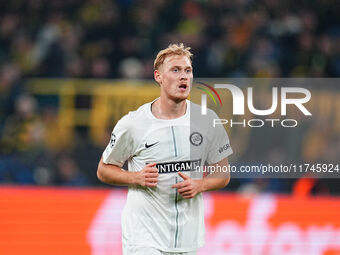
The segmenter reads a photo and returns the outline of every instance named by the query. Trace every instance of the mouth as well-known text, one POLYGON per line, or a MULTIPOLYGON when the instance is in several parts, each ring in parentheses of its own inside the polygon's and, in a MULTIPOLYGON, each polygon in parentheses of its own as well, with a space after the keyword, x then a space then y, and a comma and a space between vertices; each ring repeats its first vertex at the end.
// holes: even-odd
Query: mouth
POLYGON ((188 86, 186 85, 188 84, 180 84, 179 89, 182 90, 186 90, 188 86))

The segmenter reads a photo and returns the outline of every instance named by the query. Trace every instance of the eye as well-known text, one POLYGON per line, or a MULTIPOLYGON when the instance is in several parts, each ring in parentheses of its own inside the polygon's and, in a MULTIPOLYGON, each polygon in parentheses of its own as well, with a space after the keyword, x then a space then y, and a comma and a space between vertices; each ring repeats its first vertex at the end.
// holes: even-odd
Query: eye
POLYGON ((174 68, 173 71, 173 72, 177 73, 179 71, 178 68, 174 68))
POLYGON ((191 69, 186 69, 186 73, 191 73, 191 69))

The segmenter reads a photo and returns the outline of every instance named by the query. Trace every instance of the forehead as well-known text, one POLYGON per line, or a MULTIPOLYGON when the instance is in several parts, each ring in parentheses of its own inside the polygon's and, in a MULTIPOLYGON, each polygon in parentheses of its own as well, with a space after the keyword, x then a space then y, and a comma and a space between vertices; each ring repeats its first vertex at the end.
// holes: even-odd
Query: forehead
POLYGON ((181 67, 191 67, 191 63, 190 58, 184 55, 172 55, 165 58, 163 63, 164 67, 180 66, 181 67))

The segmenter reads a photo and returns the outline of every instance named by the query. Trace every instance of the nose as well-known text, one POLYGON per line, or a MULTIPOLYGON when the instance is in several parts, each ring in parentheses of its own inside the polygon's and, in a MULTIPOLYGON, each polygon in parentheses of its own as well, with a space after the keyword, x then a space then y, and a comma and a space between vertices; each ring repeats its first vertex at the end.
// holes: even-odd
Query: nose
POLYGON ((189 74, 187 72, 183 71, 182 73, 181 71, 180 80, 188 80, 189 76, 189 74))

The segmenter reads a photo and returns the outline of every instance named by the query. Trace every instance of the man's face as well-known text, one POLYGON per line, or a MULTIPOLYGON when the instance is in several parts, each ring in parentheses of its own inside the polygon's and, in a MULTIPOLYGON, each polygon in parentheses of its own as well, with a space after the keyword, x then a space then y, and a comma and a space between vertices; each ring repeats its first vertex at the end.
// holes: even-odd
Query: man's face
POLYGON ((154 75, 155 79, 159 84, 161 88, 161 96, 165 96, 170 99, 179 102, 184 100, 188 98, 190 91, 192 83, 193 77, 192 66, 190 60, 187 56, 174 55, 166 58, 163 63, 158 70, 155 70, 154 75))

